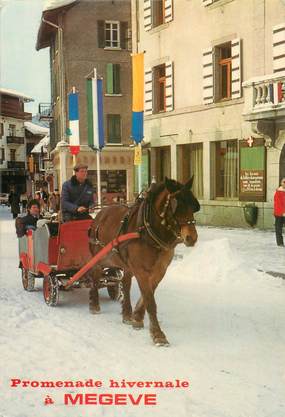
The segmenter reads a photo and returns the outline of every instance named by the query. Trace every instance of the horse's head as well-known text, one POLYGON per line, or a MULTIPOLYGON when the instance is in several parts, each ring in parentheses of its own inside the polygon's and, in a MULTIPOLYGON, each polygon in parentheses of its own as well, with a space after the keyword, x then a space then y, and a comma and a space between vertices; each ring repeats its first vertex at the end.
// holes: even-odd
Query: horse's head
POLYGON ((193 194, 191 190, 193 184, 194 176, 184 185, 176 181, 166 177, 162 191, 156 201, 156 210, 161 219, 161 224, 165 226, 170 231, 175 235, 178 241, 182 241, 187 246, 194 246, 197 240, 198 235, 195 226, 194 213, 200 210, 200 204, 193 194))

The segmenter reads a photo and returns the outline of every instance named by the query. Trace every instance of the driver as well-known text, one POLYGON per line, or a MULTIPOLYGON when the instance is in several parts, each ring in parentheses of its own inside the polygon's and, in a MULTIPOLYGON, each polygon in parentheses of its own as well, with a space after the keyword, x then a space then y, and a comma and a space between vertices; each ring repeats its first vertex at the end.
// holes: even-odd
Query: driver
POLYGON ((62 219, 64 223, 65 222, 73 220, 77 220, 90 219, 91 217, 88 213, 90 208, 94 205, 94 192, 92 184, 87 178, 88 166, 84 164, 78 163, 74 168, 75 175, 72 176, 71 179, 65 182, 62 187, 61 200, 62 219))

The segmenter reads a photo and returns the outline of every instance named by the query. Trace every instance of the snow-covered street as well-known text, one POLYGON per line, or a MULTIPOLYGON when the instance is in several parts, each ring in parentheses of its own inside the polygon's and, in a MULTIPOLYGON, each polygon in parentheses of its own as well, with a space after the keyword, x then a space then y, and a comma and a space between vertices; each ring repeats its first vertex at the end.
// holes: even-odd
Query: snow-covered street
MULTIPOLYGON (((101 290, 101 314, 95 316, 88 313, 88 289, 61 292, 59 305, 54 308, 46 306, 42 293, 42 281, 37 279, 35 292, 23 291, 18 264, 17 241, 9 209, 1 206, 0 210, 1 304, 0 354, 1 360, 0 389, 0 417, 85 417, 89 416, 126 417, 285 417, 285 279, 285 248, 276 247, 274 232, 265 231, 198 227, 199 240, 194 248, 179 246, 176 257, 156 293, 159 320, 171 344, 169 348, 158 348, 152 345, 148 330, 148 318, 142 331, 137 331, 121 323, 120 304, 110 300, 105 290, 101 290), (145 406, 64 405, 64 393, 98 393, 157 394, 157 405, 145 406), (34 381, 75 381, 91 379, 103 381, 103 388, 54 388, 10 387, 11 378, 34 381), (189 388, 117 388, 109 388, 109 379, 133 381, 173 381, 177 379, 191 382, 189 388), (44 405, 44 400, 49 394, 55 404, 44 405)), ((132 291, 133 303, 138 299, 138 290, 134 281, 132 291)))

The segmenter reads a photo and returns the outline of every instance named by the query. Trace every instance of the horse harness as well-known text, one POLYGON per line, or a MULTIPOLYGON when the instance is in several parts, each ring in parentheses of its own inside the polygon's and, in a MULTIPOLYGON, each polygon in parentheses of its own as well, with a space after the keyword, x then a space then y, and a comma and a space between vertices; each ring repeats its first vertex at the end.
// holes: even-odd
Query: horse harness
MULTIPOLYGON (((160 223, 168 233, 172 233, 174 239, 169 243, 163 240, 154 230, 151 224, 151 220, 153 208, 151 202, 152 202, 148 192, 146 197, 140 198, 142 197, 137 198, 136 202, 133 206, 129 207, 128 211, 122 219, 116 237, 126 233, 131 219, 136 210, 132 210, 139 204, 138 213, 138 219, 137 223, 138 231, 141 235, 141 238, 150 238, 152 246, 160 250, 169 250, 174 248, 174 242, 183 240, 180 233, 182 225, 194 225, 197 223, 194 219, 183 222, 184 223, 179 222, 175 215, 175 211, 177 207, 177 201, 175 197, 179 192, 168 194, 165 204, 161 213, 159 213, 155 210, 157 216, 161 219, 160 223)), ((89 236, 89 243, 103 247, 106 245, 99 240, 99 232, 100 224, 98 224, 95 230, 95 236, 93 237, 89 236)), ((123 260, 119 247, 113 249, 114 252, 118 253, 123 260)), ((123 243, 128 244, 128 241, 123 243)))

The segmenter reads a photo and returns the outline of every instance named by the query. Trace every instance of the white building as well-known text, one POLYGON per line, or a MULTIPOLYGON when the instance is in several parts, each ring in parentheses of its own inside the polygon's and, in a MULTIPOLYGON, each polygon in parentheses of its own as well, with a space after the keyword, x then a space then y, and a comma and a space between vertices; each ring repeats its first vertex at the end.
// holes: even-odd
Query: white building
POLYGON ((132 0, 133 50, 139 52, 145 51, 145 139, 151 143, 151 173, 161 180, 167 175, 184 182, 195 173, 194 191, 203 205, 198 217, 202 224, 214 224, 244 226, 243 206, 254 201, 259 208, 258 227, 272 227, 272 203, 274 190, 278 185, 280 176, 285 176, 285 93, 285 3, 281 0, 147 0, 132 0))

